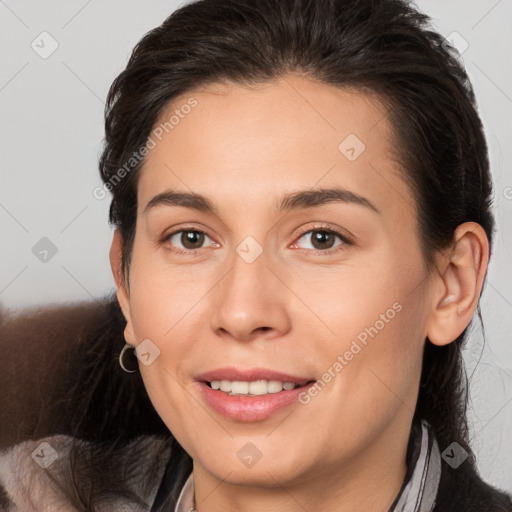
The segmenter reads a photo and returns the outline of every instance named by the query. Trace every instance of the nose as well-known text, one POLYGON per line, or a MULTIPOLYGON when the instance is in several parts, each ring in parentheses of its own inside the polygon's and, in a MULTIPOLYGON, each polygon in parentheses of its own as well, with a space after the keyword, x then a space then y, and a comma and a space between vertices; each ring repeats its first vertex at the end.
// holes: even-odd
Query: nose
POLYGON ((255 260, 249 263, 237 254, 233 255, 231 268, 218 285, 214 299, 217 304, 213 304, 212 328, 217 335, 239 341, 250 341, 257 338, 271 339, 284 334, 290 330, 291 324, 286 304, 290 302, 290 292, 286 287, 276 276, 276 268, 269 269, 270 260, 264 252, 255 260))

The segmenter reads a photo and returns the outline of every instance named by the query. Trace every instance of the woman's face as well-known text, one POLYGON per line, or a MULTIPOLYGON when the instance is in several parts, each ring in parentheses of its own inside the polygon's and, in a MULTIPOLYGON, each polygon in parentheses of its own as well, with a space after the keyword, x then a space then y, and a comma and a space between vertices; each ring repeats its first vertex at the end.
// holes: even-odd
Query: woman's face
POLYGON ((129 277, 130 293, 120 290, 122 305, 128 320, 126 339, 138 346, 142 377, 154 407, 181 444, 194 459, 195 469, 227 482, 274 486, 330 478, 379 456, 387 465, 406 444, 417 395, 433 286, 422 261, 414 202, 392 153, 401 149, 394 143, 384 107, 375 98, 360 92, 339 89, 295 76, 287 76, 277 81, 251 88, 235 85, 212 85, 177 98, 160 119, 167 127, 156 126, 138 186, 138 215, 129 277))

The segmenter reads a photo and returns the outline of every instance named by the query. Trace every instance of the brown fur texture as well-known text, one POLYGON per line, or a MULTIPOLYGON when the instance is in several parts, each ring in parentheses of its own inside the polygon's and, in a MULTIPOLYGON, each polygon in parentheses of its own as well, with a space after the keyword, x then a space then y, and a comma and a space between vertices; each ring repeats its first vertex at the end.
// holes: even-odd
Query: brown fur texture
POLYGON ((107 321, 109 313, 105 301, 96 303, 92 301, 72 304, 52 305, 30 309, 19 312, 12 312, 2 308, 0 312, 0 410, 2 414, 0 425, 0 450, 28 439, 35 439, 58 432, 66 433, 70 410, 61 403, 65 395, 64 383, 73 371, 72 362, 75 355, 90 339, 90 335, 95 326, 107 321))

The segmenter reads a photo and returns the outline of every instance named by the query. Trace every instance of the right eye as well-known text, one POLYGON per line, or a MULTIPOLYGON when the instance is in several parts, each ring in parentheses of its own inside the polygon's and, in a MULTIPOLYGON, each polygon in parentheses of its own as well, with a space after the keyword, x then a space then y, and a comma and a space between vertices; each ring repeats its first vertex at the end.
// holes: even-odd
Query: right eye
POLYGON ((165 237, 164 242, 169 242, 171 246, 177 248, 181 252, 195 251, 198 249, 202 249, 206 240, 209 246, 216 245, 207 234, 196 229, 182 229, 174 232, 165 237))

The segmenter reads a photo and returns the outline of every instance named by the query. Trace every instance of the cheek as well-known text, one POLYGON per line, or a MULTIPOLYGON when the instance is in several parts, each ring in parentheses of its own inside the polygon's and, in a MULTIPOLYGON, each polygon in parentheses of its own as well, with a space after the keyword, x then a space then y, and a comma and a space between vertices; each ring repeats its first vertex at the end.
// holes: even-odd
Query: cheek
POLYGON ((343 369, 340 373, 341 377, 333 390, 335 400, 349 408, 357 419, 357 424, 370 424, 382 421, 390 421, 399 411, 412 414, 415 408, 417 389, 421 372, 422 355, 425 336, 422 324, 421 300, 410 295, 392 303, 379 303, 362 321, 357 331, 344 340, 344 350, 342 354, 343 369))
POLYGON ((364 422, 372 421, 372 417, 378 417, 378 411, 385 415, 387 409, 394 410, 403 400, 409 408, 414 409, 415 389, 421 370, 422 351, 426 335, 426 324, 425 289, 427 283, 419 266, 408 268, 383 259, 372 267, 368 264, 365 272, 349 272, 332 276, 323 282, 329 282, 329 289, 325 292, 325 286, 310 284, 312 304, 322 304, 321 318, 330 328, 331 334, 311 350, 307 356, 318 362, 322 373, 322 380, 329 381, 324 389, 330 389, 325 395, 325 407, 330 407, 327 399, 343 407, 347 407, 364 422))
POLYGON ((148 338, 163 341, 174 338, 174 333, 179 332, 190 320, 194 316, 195 308, 206 294, 210 286, 211 276, 205 271, 174 267, 170 266, 159 251, 146 251, 140 249, 134 250, 130 278, 130 300, 131 316, 135 332, 138 339, 148 338))
MULTIPOLYGON (((388 339, 388 345, 397 344, 401 338, 396 334, 406 327, 405 317, 417 322, 421 307, 416 303, 419 298, 410 293, 421 278, 418 271, 410 271, 405 278, 403 267, 384 254, 353 265, 349 263, 342 269, 317 270, 312 273, 296 273, 301 276, 292 286, 317 318, 317 328, 321 323, 329 328, 328 336, 332 350, 341 350, 352 340, 358 340, 363 344, 375 337, 388 339)), ((295 319, 302 323, 301 329, 308 327, 301 319, 295 319)))

